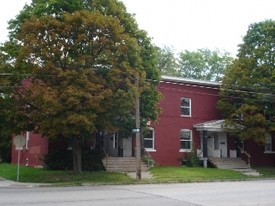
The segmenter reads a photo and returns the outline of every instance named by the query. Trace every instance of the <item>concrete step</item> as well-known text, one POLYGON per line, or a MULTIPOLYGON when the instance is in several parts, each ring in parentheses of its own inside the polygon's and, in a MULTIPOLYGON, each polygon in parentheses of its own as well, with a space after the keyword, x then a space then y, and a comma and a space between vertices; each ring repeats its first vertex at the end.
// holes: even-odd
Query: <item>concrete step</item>
POLYGON ((240 158, 212 158, 212 157, 208 160, 216 167, 222 169, 228 169, 240 172, 246 175, 253 176, 260 176, 260 173, 259 173, 255 170, 250 167, 247 163, 240 158))
POLYGON ((251 168, 247 168, 249 169, 235 169, 233 170, 239 172, 248 176, 260 176, 261 174, 255 170, 251 168))
MULTIPOLYGON (((103 164, 106 170, 106 171, 115 172, 136 172, 137 162, 135 157, 107 157, 103 159, 103 164)), ((146 172, 144 171, 148 171, 148 169, 147 165, 143 162, 141 162, 141 171, 146 172)))
POLYGON ((249 168, 249 167, 246 163, 246 162, 239 158, 210 158, 211 163, 215 165, 215 166, 219 168, 221 167, 225 167, 230 168, 230 167, 235 168, 249 168))

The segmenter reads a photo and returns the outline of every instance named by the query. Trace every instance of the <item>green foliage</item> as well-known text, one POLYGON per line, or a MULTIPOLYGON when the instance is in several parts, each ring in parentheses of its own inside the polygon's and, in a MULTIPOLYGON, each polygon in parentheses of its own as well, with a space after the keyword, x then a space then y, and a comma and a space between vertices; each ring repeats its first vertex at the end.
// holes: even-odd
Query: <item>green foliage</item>
POLYGON ((273 131, 275 127, 274 121, 275 119, 275 100, 274 96, 275 84, 275 61, 274 57, 275 45, 275 21, 271 20, 267 20, 262 22, 251 24, 248 29, 247 34, 243 37, 243 42, 240 46, 238 57, 230 67, 228 70, 222 83, 221 93, 221 97, 218 103, 218 107, 226 120, 228 130, 232 131, 242 139, 253 139, 257 142, 265 143, 265 135, 273 131))
MULTIPOLYGON (((117 0, 96 0, 92 1, 78 0, 61 1, 55 0, 48 1, 42 0, 37 0, 26 6, 14 20, 10 21, 10 32, 9 41, 1 48, 2 54, 1 68, 8 68, 9 74, 20 74, 16 81, 6 83, 10 89, 15 85, 20 87, 4 93, 15 100, 11 108, 4 107, 10 111, 6 121, 12 114, 11 124, 16 132, 25 130, 34 131, 50 138, 62 137, 78 139, 85 138, 95 132, 104 130, 127 133, 123 130, 133 124, 134 102, 137 95, 141 95, 141 117, 144 122, 156 119, 159 111, 156 106, 160 98, 156 87, 160 78, 156 65, 156 49, 144 31, 139 29, 135 20, 131 14, 127 13, 125 6, 117 0), (138 76, 140 84, 137 89, 135 82, 138 76)), ((72 151, 78 150, 75 144, 72 151)))
POLYGON ((104 158, 104 154, 102 150, 98 149, 90 150, 85 149, 82 156, 82 163, 83 161, 82 167, 83 171, 104 171, 105 169, 103 165, 102 160, 104 158))
POLYGON ((47 169, 52 170, 72 170, 73 168, 72 150, 59 150, 59 151, 45 155, 44 158, 44 162, 46 166, 47 169))
POLYGON ((182 51, 177 55, 173 49, 168 47, 158 48, 158 67, 163 75, 176 76, 186 78, 203 80, 216 81, 221 81, 227 68, 233 61, 233 59, 228 52, 222 52, 218 50, 212 51, 208 49, 199 49, 195 51, 187 51, 189 50, 182 51))
POLYGON ((11 139, 9 136, 0 136, 0 162, 11 162, 11 150, 12 146, 11 139))
POLYGON ((232 63, 233 59, 228 52, 222 52, 218 50, 212 51, 208 49, 199 49, 196 51, 186 51, 180 52, 179 57, 179 75, 182 77, 187 78, 204 80, 219 81, 223 78, 225 72, 228 66, 232 63))
POLYGON ((202 162, 193 149, 191 152, 186 155, 186 157, 184 157, 181 161, 184 166, 191 167, 202 167, 202 162))
MULTIPOLYGON (((63 150, 59 150, 51 154, 47 154, 45 157, 44 161, 48 170, 71 170, 73 169, 73 165, 72 150, 69 150, 65 149, 63 150)), ((103 153, 99 150, 91 150, 85 149, 82 153, 82 171, 103 171, 104 167, 102 163, 103 153)))
POLYGON ((178 76, 179 75, 178 68, 178 60, 176 57, 175 51, 171 48, 169 47, 165 47, 163 48, 159 48, 158 51, 158 67, 162 75, 174 76, 178 76))

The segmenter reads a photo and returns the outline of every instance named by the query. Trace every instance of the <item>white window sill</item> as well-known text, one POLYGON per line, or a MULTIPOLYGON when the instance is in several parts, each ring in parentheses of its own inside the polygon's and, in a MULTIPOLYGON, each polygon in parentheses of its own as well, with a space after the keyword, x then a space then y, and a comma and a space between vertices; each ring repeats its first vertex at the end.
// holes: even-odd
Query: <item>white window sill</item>
POLYGON ((179 152, 191 152, 191 149, 180 149, 179 152))
POLYGON ((187 118, 192 116, 190 115, 181 115, 181 117, 187 117, 187 118))
POLYGON ((275 154, 275 151, 265 151, 264 154, 275 154))
POLYGON ((156 150, 152 148, 146 148, 144 149, 148 152, 156 152, 156 150))

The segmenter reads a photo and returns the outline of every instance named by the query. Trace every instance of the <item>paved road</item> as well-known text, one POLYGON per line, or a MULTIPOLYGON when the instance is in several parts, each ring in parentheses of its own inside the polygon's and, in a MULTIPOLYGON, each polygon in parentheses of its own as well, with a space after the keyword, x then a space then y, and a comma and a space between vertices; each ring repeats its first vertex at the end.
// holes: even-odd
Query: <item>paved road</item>
POLYGON ((0 187, 0 205, 7 206, 51 206, 55 205, 62 206, 117 206, 142 206, 146 205, 153 206, 201 206, 254 206, 258 205, 263 206, 275 206, 275 180, 267 180, 265 181, 224 182, 206 183, 174 184, 140 185, 110 186, 91 186, 69 187, 39 187, 24 185, 15 185, 7 187, 0 187))

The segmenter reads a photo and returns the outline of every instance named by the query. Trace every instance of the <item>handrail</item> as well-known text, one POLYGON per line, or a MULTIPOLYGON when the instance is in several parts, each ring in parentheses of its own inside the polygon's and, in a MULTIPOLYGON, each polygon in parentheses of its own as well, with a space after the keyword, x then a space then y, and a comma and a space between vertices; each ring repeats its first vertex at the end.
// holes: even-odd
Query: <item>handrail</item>
POLYGON ((145 152, 147 157, 146 162, 147 160, 147 165, 149 168, 153 167, 153 160, 149 152, 143 147, 142 148, 144 152, 145 152))
POLYGON ((203 150, 199 149, 197 149, 196 153, 197 151, 197 157, 200 157, 198 158, 203 157, 203 150))
MULTIPOLYGON (((210 150, 214 156, 214 151, 216 150, 213 149, 208 146, 207 145, 207 150, 210 150)), ((209 153, 208 156, 209 158, 209 153)), ((208 153, 208 152, 207 151, 207 153, 208 153)))
POLYGON ((248 165, 250 168, 250 162, 251 156, 247 151, 243 150, 244 149, 239 146, 236 147, 242 152, 240 153, 242 153, 246 155, 248 160, 248 165))
POLYGON ((105 159, 105 166, 107 169, 108 163, 108 155, 103 147, 102 149, 105 159))

